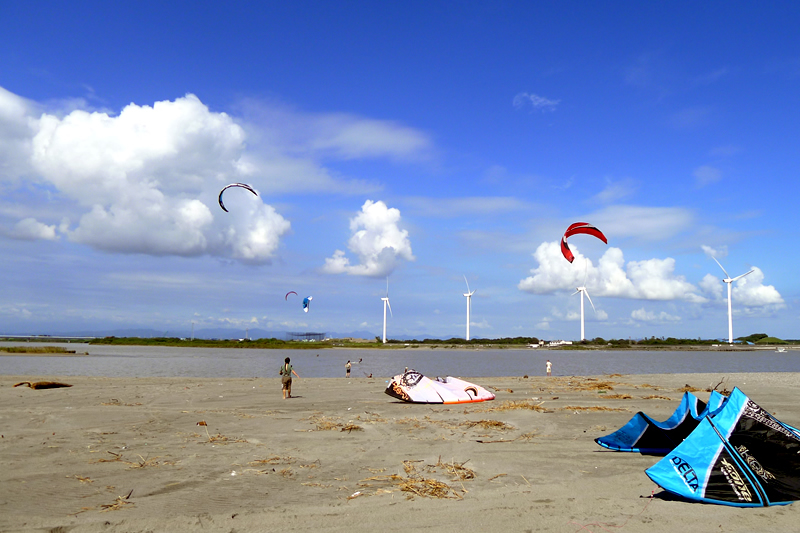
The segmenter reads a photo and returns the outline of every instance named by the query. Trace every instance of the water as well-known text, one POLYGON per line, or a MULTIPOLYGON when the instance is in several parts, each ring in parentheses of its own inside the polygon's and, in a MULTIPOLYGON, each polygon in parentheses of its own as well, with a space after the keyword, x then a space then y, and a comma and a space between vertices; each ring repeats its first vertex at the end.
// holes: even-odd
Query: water
MULTIPOLYGON (((351 375, 357 377, 373 376, 387 378, 403 371, 405 367, 413 368, 429 376, 451 375, 465 377, 543 375, 547 358, 553 363, 553 375, 647 374, 672 373, 796 372, 800 372, 800 353, 790 350, 782 354, 771 350, 737 351, 567 351, 530 349, 466 350, 444 348, 430 349, 355 349, 277 350, 88 345, 81 343, 25 343, 26 346, 59 346, 90 355, 81 357, 28 356, 0 356, 0 374, 28 376, 183 377, 279 377, 278 371, 285 357, 290 357, 295 369, 301 378, 344 377, 344 365, 348 359, 354 362, 351 375)), ((21 343, 0 342, 0 346, 13 346, 21 343)))

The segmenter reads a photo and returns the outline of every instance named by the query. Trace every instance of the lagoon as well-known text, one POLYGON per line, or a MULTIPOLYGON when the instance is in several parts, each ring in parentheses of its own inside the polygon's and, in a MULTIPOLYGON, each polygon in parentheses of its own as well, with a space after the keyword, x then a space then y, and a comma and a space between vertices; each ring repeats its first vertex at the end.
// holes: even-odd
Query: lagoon
MULTIPOLYGON (((278 377, 278 370, 285 357, 289 357, 301 378, 324 378, 345 377, 344 365, 348 359, 354 362, 351 377, 390 377, 403 371, 406 366, 429 376, 491 377, 510 376, 540 376, 545 374, 545 362, 549 359, 553 364, 553 376, 621 374, 715 373, 766 372, 800 372, 800 351, 789 350, 781 353, 771 350, 712 351, 692 350, 606 350, 474 349, 442 348, 354 349, 333 348, 297 350, 98 345, 82 343, 29 343, 24 346, 60 346, 77 352, 75 356, 0 355, 0 374, 36 377, 54 376, 249 378, 258 377, 278 377)), ((21 345, 15 342, 0 342, 0 346, 21 345)))

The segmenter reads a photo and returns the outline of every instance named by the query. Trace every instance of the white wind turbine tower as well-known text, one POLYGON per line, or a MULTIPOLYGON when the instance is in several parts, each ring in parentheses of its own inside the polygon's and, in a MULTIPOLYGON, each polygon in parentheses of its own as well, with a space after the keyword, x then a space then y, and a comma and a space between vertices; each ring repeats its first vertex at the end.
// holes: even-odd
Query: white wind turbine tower
POLYGON ((470 292, 468 282, 466 276, 464 276, 465 281, 467 286, 467 292, 463 296, 467 297, 466 303, 467 307, 466 330, 466 340, 469 341, 470 339, 470 324, 471 302, 471 298, 475 291, 474 290, 470 292))
POLYGON ((387 286, 386 297, 381 298, 384 304, 383 307, 383 335, 382 340, 384 344, 387 342, 386 332, 387 318, 387 306, 390 314, 392 314, 391 307, 389 302, 388 279, 387 275, 387 286))
POLYGON ((729 344, 733 344, 732 321, 732 304, 731 300, 732 288, 732 283, 754 272, 754 268, 747 272, 732 279, 730 276, 718 260, 712 256, 712 259, 714 259, 723 271, 727 277, 722 279, 728 286, 728 318, 729 340, 729 344))
POLYGON ((583 297, 585 293, 591 305, 596 314, 596 310, 588 292, 585 286, 588 275, 588 259, 587 261, 587 266, 586 273, 583 286, 577 287, 576 292, 571 295, 580 293, 581 297, 580 305, 581 315, 581 341, 585 340, 584 312, 584 301, 583 297))

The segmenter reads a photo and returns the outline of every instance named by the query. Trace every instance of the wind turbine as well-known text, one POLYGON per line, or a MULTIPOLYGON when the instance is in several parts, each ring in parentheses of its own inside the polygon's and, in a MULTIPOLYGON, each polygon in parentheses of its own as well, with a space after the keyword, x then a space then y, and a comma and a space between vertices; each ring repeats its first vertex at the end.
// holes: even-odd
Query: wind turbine
POLYGON ((466 330, 466 340, 469 341, 470 339, 470 324, 471 302, 471 298, 475 291, 470 292, 468 282, 466 276, 464 276, 465 281, 467 286, 467 292, 463 296, 467 297, 466 303, 467 307, 466 330))
POLYGON ((387 315, 386 311, 388 306, 389 312, 393 316, 390 305, 389 300, 389 296, 388 285, 389 287, 388 279, 387 275, 387 284, 386 297, 380 298, 384 302, 383 309, 383 336, 382 340, 384 344, 387 343, 386 331, 387 319, 387 315))
POLYGON ((732 279, 730 276, 718 260, 712 256, 712 259, 714 259, 723 271, 727 277, 722 279, 728 286, 728 318, 729 340, 729 344, 733 344, 732 321, 732 304, 731 299, 732 287, 732 283, 754 272, 754 268, 747 272, 732 279))
POLYGON ((586 269, 586 273, 583 286, 577 287, 576 292, 571 295, 580 293, 581 297, 580 307, 581 311, 581 341, 585 341, 584 311, 584 301, 583 297, 585 293, 591 305, 596 314, 596 310, 588 292, 585 286, 588 275, 588 258, 587 260, 586 269))

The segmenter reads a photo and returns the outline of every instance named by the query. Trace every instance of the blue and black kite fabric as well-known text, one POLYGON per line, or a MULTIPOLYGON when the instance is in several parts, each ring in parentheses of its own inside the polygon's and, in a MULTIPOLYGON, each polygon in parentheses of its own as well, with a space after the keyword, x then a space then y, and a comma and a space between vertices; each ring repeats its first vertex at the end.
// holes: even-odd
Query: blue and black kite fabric
POLYGON ((779 421, 746 396, 741 390, 735 388, 721 408, 702 419, 692 433, 655 465, 645 471, 650 479, 667 491, 691 501, 750 507, 787 504, 800 499, 800 434, 798 430, 779 421))
POLYGON ((639 452, 645 454, 664 455, 671 451, 687 437, 707 415, 719 409, 727 398, 716 391, 711 391, 707 405, 690 392, 685 392, 680 404, 673 414, 664 422, 657 421, 642 412, 638 412, 629 422, 618 430, 608 435, 594 439, 599 445, 617 451, 639 452))

